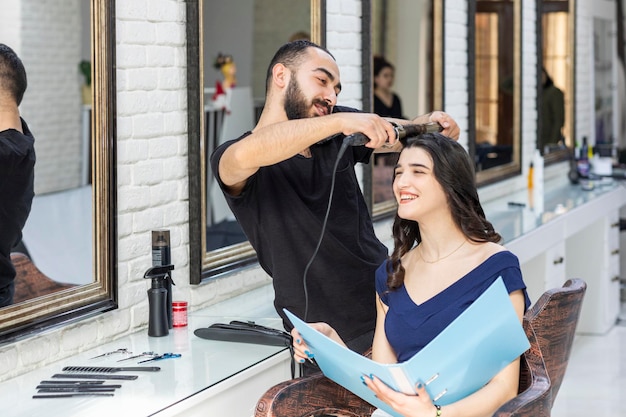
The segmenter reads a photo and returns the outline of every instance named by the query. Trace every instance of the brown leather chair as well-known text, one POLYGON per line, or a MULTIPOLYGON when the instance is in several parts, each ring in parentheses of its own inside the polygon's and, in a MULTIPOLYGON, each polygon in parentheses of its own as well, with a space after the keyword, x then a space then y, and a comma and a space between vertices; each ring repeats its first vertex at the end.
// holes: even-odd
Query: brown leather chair
MULTIPOLYGON (((531 346, 522 356, 520 366, 520 377, 519 394, 499 408, 493 416, 538 417, 549 416, 552 405, 561 383, 569 357, 586 285, 581 279, 576 279, 565 282, 564 286, 546 291, 534 305, 525 314, 523 325, 531 346), (550 375, 558 385, 552 386, 550 375)), ((321 416, 361 417, 370 416, 375 408, 347 390, 320 374, 282 382, 269 389, 257 403, 254 417, 298 417, 321 416)))
POLYGON ((75 284, 64 283, 58 282, 53 280, 40 271, 27 255, 14 251, 11 255, 11 260, 16 271, 15 286, 15 291, 13 299, 14 304, 34 298, 49 294, 69 288, 75 287, 75 284))
POLYGON ((587 286, 584 280, 578 279, 570 279, 561 287, 546 291, 526 313, 525 317, 530 321, 535 332, 551 383, 552 403, 553 404, 563 380, 568 363, 585 292, 587 286))

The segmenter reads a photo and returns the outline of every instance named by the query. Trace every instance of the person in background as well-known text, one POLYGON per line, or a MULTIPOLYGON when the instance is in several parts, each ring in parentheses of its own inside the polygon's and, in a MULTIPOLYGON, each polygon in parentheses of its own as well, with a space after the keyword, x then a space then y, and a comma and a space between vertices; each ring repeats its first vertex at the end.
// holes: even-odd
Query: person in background
POLYGON ((23 228, 29 215, 34 194, 34 169, 35 161, 34 138, 26 123, 20 116, 19 107, 27 86, 27 78, 25 69, 21 60, 9 46, 0 43, 0 234, 0 307, 12 305, 16 272, 10 257, 11 249, 21 242, 23 228))
MULTIPOLYGON (((394 252, 376 270, 376 326, 371 359, 383 363, 405 362, 425 347, 501 276, 521 323, 524 312, 530 305, 518 258, 498 243, 501 237, 486 218, 479 201, 472 161, 463 147, 452 139, 435 132, 409 140, 401 152, 394 173, 393 189, 398 207, 392 230, 394 241, 394 252)), ((423 384, 418 384, 415 395, 407 395, 394 391, 374 376, 363 376, 364 382, 378 397, 404 416, 491 416, 499 406, 517 395, 519 376, 519 357, 502 370, 480 390, 457 402, 441 407, 433 403, 423 384)), ((297 330, 293 329, 294 358, 301 363, 312 356, 297 330)), ((339 343, 344 343, 338 333, 326 323, 312 323, 313 327, 339 343)), ((388 415, 380 410, 377 415, 388 415)))
MULTIPOLYGON (((400 148, 393 125, 378 115, 336 105, 341 88, 339 69, 334 57, 324 48, 305 39, 284 44, 271 60, 266 77, 266 101, 260 118, 254 129, 219 146, 211 156, 211 167, 231 209, 256 252, 259 264, 273 279, 276 311, 282 316, 286 329, 290 330, 290 323, 283 313, 283 307, 307 319, 332 322, 352 350, 363 352, 370 348, 375 324, 374 285, 374 272, 387 255, 387 248, 375 235, 372 220, 360 188, 354 167, 358 162, 368 163, 374 149, 397 152, 400 148), (365 134, 370 142, 360 146, 350 146, 340 155, 343 137, 358 132, 365 134), (325 221, 332 190, 332 206, 325 221)), ((437 122, 442 125, 448 135, 458 138, 459 127, 450 116, 442 112, 434 112, 414 119, 414 123, 437 122)), ((410 123, 406 119, 396 123, 410 123)))
POLYGON ((384 58, 380 56, 374 56, 373 60, 374 92, 374 113, 384 117, 390 117, 404 119, 401 100, 398 95, 393 91, 393 87, 395 75, 395 69, 393 65, 384 58))
POLYGON ((542 68, 542 102, 541 115, 542 131, 538 148, 543 153, 545 150, 546 146, 559 144, 563 146, 563 140, 562 129, 564 125, 565 118, 564 95, 562 91, 555 86, 552 79, 544 68, 542 68))

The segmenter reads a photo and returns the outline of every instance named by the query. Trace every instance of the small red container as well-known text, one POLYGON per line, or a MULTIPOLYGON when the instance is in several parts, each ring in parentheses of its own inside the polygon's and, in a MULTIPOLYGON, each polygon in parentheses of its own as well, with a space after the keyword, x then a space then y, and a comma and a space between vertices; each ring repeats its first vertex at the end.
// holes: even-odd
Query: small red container
POLYGON ((187 307, 188 303, 185 301, 173 301, 172 304, 172 325, 174 328, 181 327, 186 327, 188 324, 187 307))

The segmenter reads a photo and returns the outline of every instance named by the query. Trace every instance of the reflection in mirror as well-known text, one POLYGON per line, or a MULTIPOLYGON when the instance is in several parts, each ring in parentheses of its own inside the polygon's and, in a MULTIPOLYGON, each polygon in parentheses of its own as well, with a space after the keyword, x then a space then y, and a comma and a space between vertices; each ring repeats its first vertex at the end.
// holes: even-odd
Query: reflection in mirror
POLYGON ((474 8, 470 51, 474 74, 473 96, 474 106, 470 106, 470 128, 470 151, 474 157, 478 184, 484 184, 513 175, 520 170, 520 56, 520 0, 497 1, 493 0, 479 0, 470 4, 470 8, 474 8), (472 118, 471 112, 476 112, 472 118))
POLYGON ((573 122, 574 88, 573 80, 574 16, 574 0, 543 0, 541 4, 541 45, 542 57, 540 71, 545 72, 540 78, 540 130, 538 137, 537 148, 542 152, 547 162, 565 159, 570 155, 566 147, 574 148, 573 122))
POLYGON ((595 133, 595 139, 594 143, 597 148, 603 147, 607 149, 609 153, 601 156, 611 156, 610 150, 615 141, 614 130, 614 122, 615 118, 613 96, 615 85, 613 77, 614 73, 614 62, 613 58, 615 49, 615 34, 612 29, 613 25, 610 20, 598 18, 594 18, 593 22, 594 44, 594 81, 595 91, 594 95, 595 133))
POLYGON ((226 203, 208 167, 210 155, 217 146, 227 140, 233 139, 253 128, 264 103, 266 70, 275 51, 283 44, 296 38, 308 37, 315 42, 323 44, 322 32, 323 0, 257 0, 210 2, 194 1, 187 2, 188 30, 188 76, 189 130, 190 208, 191 284, 198 284, 203 276, 212 276, 255 260, 255 254, 226 203))
POLYGON ((0 28, 0 37, 9 44, 13 43, 26 68, 28 85, 20 110, 34 135, 36 158, 34 181, 35 195, 29 217, 23 231, 23 239, 12 251, 11 257, 16 270, 14 303, 0 310, 0 342, 9 342, 22 335, 82 316, 114 307, 113 276, 114 201, 115 183, 112 166, 114 121, 113 32, 114 18, 111 2, 104 0, 78 0, 71 4, 53 2, 37 8, 37 17, 18 12, 25 7, 18 2, 2 13, 14 13, 19 24, 0 28), (59 14, 67 17, 59 21, 59 14))
MULTIPOLYGON (((411 118, 427 113, 441 106, 442 54, 433 54, 434 50, 441 50, 442 5, 440 0, 371 0, 371 53, 374 57, 371 75, 363 80, 368 87, 367 97, 371 91, 374 104, 371 109, 382 116, 389 116, 411 118), (376 103, 388 101, 376 90, 390 90, 398 96, 402 109, 401 115, 395 115, 384 110, 377 109, 376 103), (390 64, 379 64, 381 58, 390 64)), ((395 212, 395 202, 391 187, 393 168, 397 160, 397 154, 376 154, 371 167, 372 175, 372 200, 374 217, 395 212)), ((391 101, 382 107, 391 107, 391 101)), ((369 32, 364 30, 365 36, 369 32)))

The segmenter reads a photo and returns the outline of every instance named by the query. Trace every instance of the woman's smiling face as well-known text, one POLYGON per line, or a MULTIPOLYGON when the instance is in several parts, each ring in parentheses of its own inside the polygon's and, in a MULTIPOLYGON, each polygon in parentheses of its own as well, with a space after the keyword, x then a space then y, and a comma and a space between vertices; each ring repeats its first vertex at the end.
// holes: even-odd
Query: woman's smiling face
POLYGON ((402 151, 394 171, 393 191, 398 203, 398 216, 404 219, 418 221, 422 220, 431 213, 436 213, 443 209, 447 210, 447 199, 442 187, 436 179, 433 168, 433 161, 429 153, 420 147, 410 147, 402 151))

